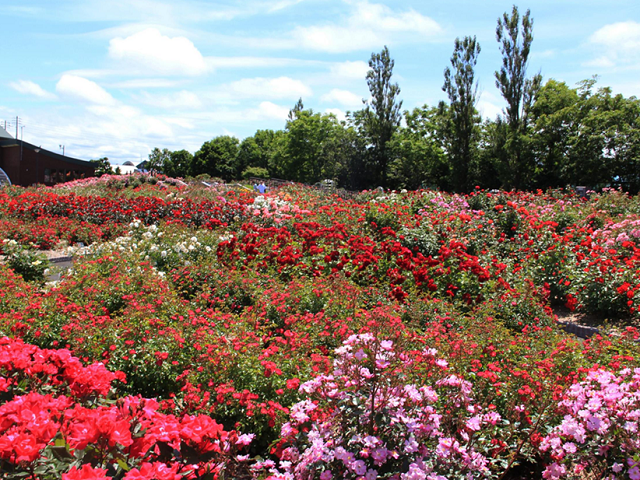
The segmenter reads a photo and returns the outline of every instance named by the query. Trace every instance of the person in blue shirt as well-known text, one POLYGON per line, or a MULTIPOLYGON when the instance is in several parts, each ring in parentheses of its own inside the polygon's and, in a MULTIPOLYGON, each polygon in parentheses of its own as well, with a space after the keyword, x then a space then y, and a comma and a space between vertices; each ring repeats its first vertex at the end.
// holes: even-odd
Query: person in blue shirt
POLYGON ((267 188, 263 181, 260 185, 257 186, 257 191, 258 189, 259 193, 263 194, 265 193, 267 189, 267 188))

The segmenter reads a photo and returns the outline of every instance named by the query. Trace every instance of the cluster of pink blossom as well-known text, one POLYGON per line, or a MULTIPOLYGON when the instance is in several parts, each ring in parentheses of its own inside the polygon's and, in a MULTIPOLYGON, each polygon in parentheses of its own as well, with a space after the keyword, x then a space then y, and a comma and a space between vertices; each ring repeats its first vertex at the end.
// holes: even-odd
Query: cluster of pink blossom
POLYGON ((570 387, 565 396, 559 405, 561 412, 565 414, 564 419, 541 443, 540 449, 551 454, 553 461, 544 472, 544 478, 555 480, 562 478, 581 478, 580 474, 587 469, 591 471, 600 471, 602 478, 612 479, 621 478, 640 479, 640 368, 623 370, 617 375, 604 370, 591 371, 585 380, 570 387))
POLYGON ((618 223, 610 223, 603 228, 594 232, 594 238, 603 238, 607 246, 613 246, 617 244, 623 244, 627 242, 640 246, 640 219, 632 219, 628 218, 618 223))
POLYGON ((421 354, 441 378, 433 383, 435 388, 428 385, 416 385, 405 381, 407 371, 413 361, 389 340, 377 340, 371 333, 350 336, 336 352, 333 374, 319 376, 301 385, 300 390, 309 397, 292 407, 289 421, 282 428, 282 452, 278 470, 273 462, 259 463, 254 468, 270 470, 271 479, 313 479, 328 480, 334 478, 365 479, 388 478, 398 480, 445 480, 454 476, 472 473, 473 478, 491 477, 490 460, 474 447, 488 438, 483 429, 494 427, 502 418, 494 411, 485 411, 473 403, 470 383, 448 372, 447 362, 435 357, 436 351, 430 348, 421 354))
POLYGON ((292 219, 301 215, 306 215, 311 213, 309 210, 301 209, 298 205, 292 204, 283 199, 284 198, 266 197, 262 195, 255 197, 252 207, 252 215, 255 217, 262 217, 265 219, 273 219, 274 222, 279 224, 283 221, 292 219))
MULTIPOLYGON (((446 211, 450 213, 456 213, 463 212, 469 209, 469 205, 464 197, 456 194, 449 196, 445 196, 439 192, 435 192, 430 200, 430 202, 440 210, 446 211)), ((426 213, 421 210, 421 214, 426 213)), ((429 192, 430 196, 431 192, 429 192)))

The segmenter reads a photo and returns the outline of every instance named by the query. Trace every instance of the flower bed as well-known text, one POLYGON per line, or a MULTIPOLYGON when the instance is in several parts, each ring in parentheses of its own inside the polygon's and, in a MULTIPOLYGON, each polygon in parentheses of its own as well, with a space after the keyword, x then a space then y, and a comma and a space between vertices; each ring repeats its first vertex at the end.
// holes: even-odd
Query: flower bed
POLYGON ((0 197, 0 225, 15 241, 39 246, 37 234, 16 234, 61 225, 51 238, 62 238, 76 226, 86 229, 89 247, 60 282, 42 288, 36 279, 27 281, 6 266, 0 266, 0 333, 14 339, 2 341, 43 358, 37 369, 47 372, 15 382, 9 370, 2 374, 8 385, 2 403, 15 429, 35 436, 31 450, 2 457, 14 474, 39 478, 89 478, 211 478, 206 475, 266 478, 580 478, 635 478, 639 460, 632 435, 637 425, 638 332, 631 326, 640 319, 640 249, 631 239, 640 214, 640 201, 612 191, 585 200, 559 193, 477 193, 464 197, 434 192, 389 193, 365 192, 350 200, 289 186, 266 195, 181 188, 168 191, 155 184, 117 194, 105 183, 81 182, 67 189, 14 190, 0 197), (595 336, 584 343, 562 333, 554 320, 553 307, 562 306, 608 318, 616 327, 616 336, 595 336), (74 369, 102 369, 108 388, 77 398, 54 352, 75 356, 74 369), (42 421, 56 428, 35 434, 17 418, 18 400, 47 413, 42 421), (117 435, 104 431, 85 445, 75 432, 99 417, 123 427, 117 435), (196 421, 216 431, 201 445, 184 436, 196 421), (173 437, 153 438, 156 422, 170 422, 173 437), (587 412, 608 427, 600 430, 582 412, 587 412), (600 397, 599 405, 582 401, 600 397))

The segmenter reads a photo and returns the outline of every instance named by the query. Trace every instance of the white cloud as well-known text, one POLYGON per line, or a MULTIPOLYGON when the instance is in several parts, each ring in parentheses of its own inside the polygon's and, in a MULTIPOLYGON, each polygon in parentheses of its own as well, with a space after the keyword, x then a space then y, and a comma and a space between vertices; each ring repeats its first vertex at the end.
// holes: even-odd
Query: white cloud
POLYGON ((325 109, 325 113, 332 114, 334 114, 339 121, 343 121, 346 120, 346 116, 345 112, 340 109, 336 108, 327 108, 329 109, 325 109))
POLYGON ((610 68, 615 66, 615 64, 610 57, 606 56, 600 56, 588 61, 587 61, 582 64, 585 66, 599 68, 610 68))
POLYGON ((606 25, 598 30, 590 36, 589 41, 601 54, 594 59, 586 63, 587 66, 601 67, 605 68, 614 66, 620 63, 627 64, 637 62, 640 58, 640 23, 633 21, 627 21, 606 25))
POLYGON ((296 5, 300 3, 305 0, 279 0, 274 3, 268 8, 268 12, 271 13, 296 5))
POLYGON ((44 99, 54 99, 57 97, 55 95, 42 89, 39 85, 31 81, 25 80, 20 80, 16 82, 10 82, 9 86, 18 92, 23 94, 32 95, 44 99))
POLYGON ((320 26, 298 27, 293 32, 294 38, 304 47, 315 50, 338 53, 364 49, 377 48, 403 35, 409 34, 418 36, 424 39, 432 39, 443 31, 436 21, 412 9, 397 13, 385 5, 372 3, 365 0, 356 2, 349 17, 341 25, 332 24, 320 26))
POLYGON ((483 91, 480 96, 477 102, 476 107, 482 117, 494 120, 497 116, 502 114, 502 105, 504 104, 504 100, 500 97, 488 92, 483 91))
POLYGON ((532 52, 531 54, 531 58, 534 59, 548 59, 552 58, 556 56, 557 52, 555 49, 548 49, 541 52, 532 52))
POLYGON ((260 57, 248 56, 226 57, 215 57, 211 56, 205 58, 207 65, 212 68, 268 68, 281 67, 295 65, 315 65, 323 63, 315 60, 305 60, 289 58, 275 57, 260 57))
POLYGON ((327 26, 296 27, 294 34, 297 39, 306 48, 334 53, 339 53, 372 48, 377 46, 385 41, 380 42, 380 33, 365 29, 353 29, 346 27, 331 25, 327 26))
POLYGON ((231 83, 227 88, 234 94, 245 97, 256 97, 280 99, 297 99, 301 97, 308 97, 312 95, 311 89, 301 81, 285 77, 272 78, 274 79, 260 78, 244 79, 231 83))
POLYGON ((304 0, 284 0, 232 2, 216 2, 197 0, 174 0, 170 1, 152 0, 110 0, 106 2, 102 0, 83 0, 71 2, 68 8, 59 9, 66 18, 83 21, 114 22, 118 23, 131 22, 152 21, 160 25, 180 25, 197 22, 228 21, 236 18, 277 12, 302 2, 304 0))
POLYGON ((283 120, 287 118, 290 110, 289 108, 278 105, 268 101, 265 101, 260 103, 258 108, 249 113, 255 115, 259 119, 281 119, 283 120))
POLYGON ((109 84, 109 87, 113 88, 126 89, 160 88, 169 88, 178 86, 180 82, 171 80, 154 78, 143 78, 141 79, 135 79, 122 81, 109 84))
POLYGON ((170 126, 160 119, 150 116, 145 116, 141 119, 142 121, 140 126, 143 135, 148 137, 165 139, 173 137, 173 131, 170 126))
POLYGON ((132 119, 141 116, 141 111, 133 107, 124 105, 90 105, 86 107, 87 111, 97 116, 98 117, 115 119, 132 119))
POLYGON ((184 91, 185 90, 165 95, 152 95, 144 91, 137 99, 140 102, 150 106, 167 109, 198 109, 202 107, 202 103, 199 97, 194 92, 184 91))
POLYGON ((347 61, 345 62, 337 63, 331 66, 330 70, 332 75, 347 79, 356 79, 361 80, 365 78, 369 68, 368 64, 363 61, 347 61))
POLYGON ((56 85, 56 90, 60 95, 86 103, 101 105, 115 105, 117 102, 109 93, 93 81, 75 75, 65 74, 60 79, 56 85))
POLYGON ((328 93, 324 95, 319 99, 324 102, 331 102, 338 103, 346 107, 362 107, 363 103, 362 101, 362 97, 359 96, 350 91, 338 89, 333 89, 328 93))
POLYGON ((125 38, 117 37, 110 41, 109 50, 109 56, 128 65, 139 73, 170 75, 184 75, 191 76, 203 74, 207 71, 208 67, 203 56, 190 40, 185 37, 170 37, 162 35, 157 28, 148 28, 125 38))

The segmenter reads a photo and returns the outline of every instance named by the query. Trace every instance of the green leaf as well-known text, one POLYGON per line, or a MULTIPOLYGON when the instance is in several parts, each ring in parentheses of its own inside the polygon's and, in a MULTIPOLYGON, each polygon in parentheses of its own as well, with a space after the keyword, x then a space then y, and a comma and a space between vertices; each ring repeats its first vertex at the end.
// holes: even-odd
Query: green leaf
POLYGON ((118 466, 123 470, 127 472, 132 468, 121 458, 120 457, 117 461, 118 466))

